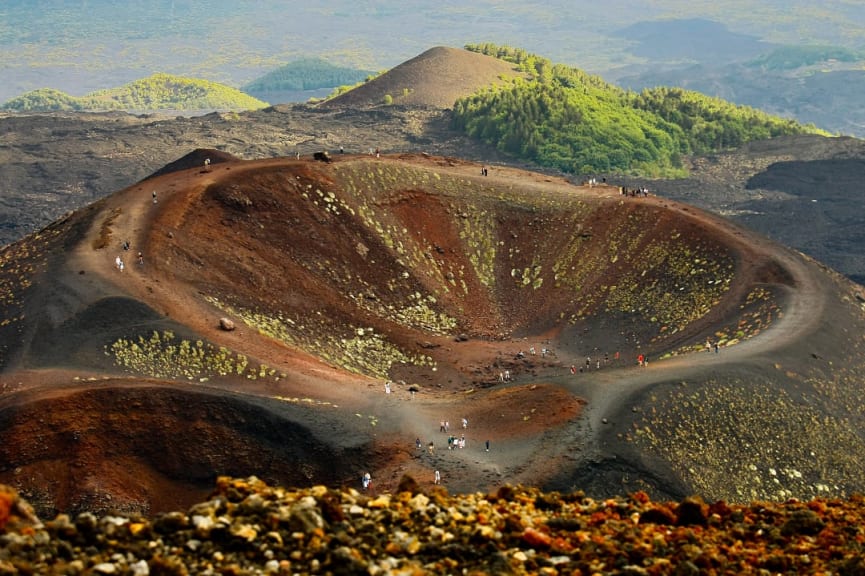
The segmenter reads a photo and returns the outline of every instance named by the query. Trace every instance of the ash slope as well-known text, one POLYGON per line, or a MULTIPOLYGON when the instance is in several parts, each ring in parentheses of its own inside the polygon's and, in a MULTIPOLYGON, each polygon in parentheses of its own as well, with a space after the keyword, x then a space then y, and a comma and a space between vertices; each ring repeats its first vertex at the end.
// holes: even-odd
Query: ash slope
POLYGON ((393 489, 406 471, 428 484, 438 469, 451 490, 472 492, 514 482, 600 494, 643 489, 659 496, 699 495, 735 501, 846 494, 863 488, 860 476, 863 298, 859 288, 810 260, 698 209, 659 198, 625 198, 613 187, 582 188, 541 174, 497 167, 482 177, 481 166, 456 159, 415 155, 373 157, 345 155, 327 163, 282 158, 246 162, 223 156, 206 170, 198 166, 154 177, 87 207, 1 252, 4 320, 0 329, 3 447, 0 453, 0 481, 18 487, 42 514, 79 510, 155 512, 187 505, 205 494, 217 475, 255 475, 282 485, 351 484, 369 469, 379 490, 393 489), (438 422, 468 419, 467 448, 448 451, 438 422), (702 351, 707 339, 719 343, 718 353, 702 351), (232 320, 237 330, 220 330, 221 318, 232 320), (649 356, 648 367, 635 365, 639 354, 649 356))
POLYGON ((438 108, 452 108, 456 100, 467 95, 526 76, 516 65, 494 57, 466 50, 442 46, 437 46, 428 50, 373 79, 335 97, 322 102, 319 107, 327 109, 337 108, 354 109, 381 106, 388 96, 396 105, 438 108))

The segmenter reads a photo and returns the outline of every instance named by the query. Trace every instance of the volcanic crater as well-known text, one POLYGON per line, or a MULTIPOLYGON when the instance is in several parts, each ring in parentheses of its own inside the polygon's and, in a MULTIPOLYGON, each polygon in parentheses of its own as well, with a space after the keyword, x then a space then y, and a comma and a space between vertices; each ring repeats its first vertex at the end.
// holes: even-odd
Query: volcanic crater
POLYGON ((694 493, 729 500, 843 494, 861 489, 862 421, 865 409, 860 397, 863 316, 861 288, 803 256, 691 206, 610 186, 576 185, 561 178, 425 154, 337 155, 323 163, 309 157, 244 160, 200 150, 167 170, 71 214, 0 252, 0 354, 0 482, 17 487, 42 515, 86 510, 150 513, 176 509, 206 496, 218 475, 253 476, 284 485, 351 485, 369 470, 375 491, 394 489, 404 473, 430 484, 437 469, 450 490, 469 492, 514 482, 605 495, 641 488, 660 498, 694 493), (465 436, 467 447, 448 449, 448 438, 465 436))

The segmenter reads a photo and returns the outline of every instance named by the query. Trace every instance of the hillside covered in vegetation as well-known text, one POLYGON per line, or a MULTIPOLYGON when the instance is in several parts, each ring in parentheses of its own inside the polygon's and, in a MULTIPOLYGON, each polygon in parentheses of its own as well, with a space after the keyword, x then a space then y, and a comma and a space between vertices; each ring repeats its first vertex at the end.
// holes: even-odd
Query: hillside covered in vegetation
POLYGON ((698 154, 733 148, 750 141, 801 133, 821 133, 817 128, 684 89, 658 87, 637 93, 624 90, 575 68, 553 64, 548 60, 519 49, 488 44, 470 45, 466 49, 494 56, 516 64, 531 77, 515 80, 505 87, 491 88, 457 101, 454 108, 454 126, 514 157, 573 173, 629 173, 670 176, 683 173, 681 159, 683 155, 698 154))
POLYGON ((815 65, 826 65, 833 62, 856 63, 865 60, 865 50, 853 50, 843 47, 828 45, 785 45, 777 48, 750 61, 746 65, 764 70, 775 71, 787 71, 815 65))
POLYGON ((304 58, 289 63, 266 74, 242 87, 243 91, 252 94, 266 92, 314 90, 324 88, 334 88, 344 85, 353 85, 375 74, 376 72, 334 65, 320 58, 304 58))
POLYGON ((75 97, 58 90, 47 88, 28 92, 3 104, 2 110, 23 112, 141 110, 252 110, 267 107, 267 103, 252 97, 238 90, 225 85, 203 80, 158 73, 145 78, 114 88, 96 91, 81 97, 75 97))

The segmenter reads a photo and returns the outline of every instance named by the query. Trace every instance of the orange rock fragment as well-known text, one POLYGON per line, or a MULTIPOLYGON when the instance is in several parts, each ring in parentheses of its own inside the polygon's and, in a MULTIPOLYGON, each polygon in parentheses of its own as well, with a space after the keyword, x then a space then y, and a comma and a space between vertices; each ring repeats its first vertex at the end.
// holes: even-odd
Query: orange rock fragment
POLYGON ((549 548, 552 541, 549 535, 538 531, 529 527, 524 530, 523 535, 523 540, 532 547, 539 548, 549 548))

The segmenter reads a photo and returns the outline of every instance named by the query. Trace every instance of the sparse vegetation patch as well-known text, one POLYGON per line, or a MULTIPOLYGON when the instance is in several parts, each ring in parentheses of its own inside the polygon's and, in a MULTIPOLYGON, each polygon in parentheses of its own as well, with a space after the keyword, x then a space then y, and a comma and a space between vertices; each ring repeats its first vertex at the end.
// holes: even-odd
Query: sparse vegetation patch
POLYGON ((408 364, 435 368, 435 362, 427 355, 406 353, 370 327, 352 327, 336 329, 323 314, 315 318, 291 319, 281 314, 271 315, 231 306, 212 297, 207 300, 224 311, 242 319, 244 323, 266 336, 316 355, 330 364, 357 373, 386 379, 392 367, 397 364, 408 364))
POLYGON ((106 353, 113 356, 115 363, 131 372, 156 378, 189 380, 203 382, 216 377, 242 377, 252 380, 267 378, 277 380, 284 376, 263 364, 252 364, 245 355, 200 340, 194 341, 178 339, 172 331, 158 332, 154 331, 148 339, 141 335, 136 339, 119 339, 106 348, 106 353))
POLYGON ((707 498, 739 502, 766 500, 807 499, 829 494, 838 495, 848 493, 849 487, 858 485, 861 474, 865 444, 851 422, 841 417, 829 415, 809 405, 806 398, 798 398, 765 381, 744 382, 739 380, 726 382, 711 380, 694 386, 685 383, 664 393, 659 391, 646 400, 643 417, 626 437, 641 448, 663 457, 681 478, 685 479, 691 490, 707 498))
MULTIPOLYGON (((15 330, 15 326, 25 319, 24 304, 26 295, 33 285, 34 281, 46 268, 50 252, 45 248, 61 233, 54 227, 32 235, 25 240, 0 248, 0 335, 7 330, 15 330)), ((9 347, 5 339, 0 339, 0 369, 5 365, 9 347)), ((20 331, 10 339, 14 342, 20 340, 20 331)))

